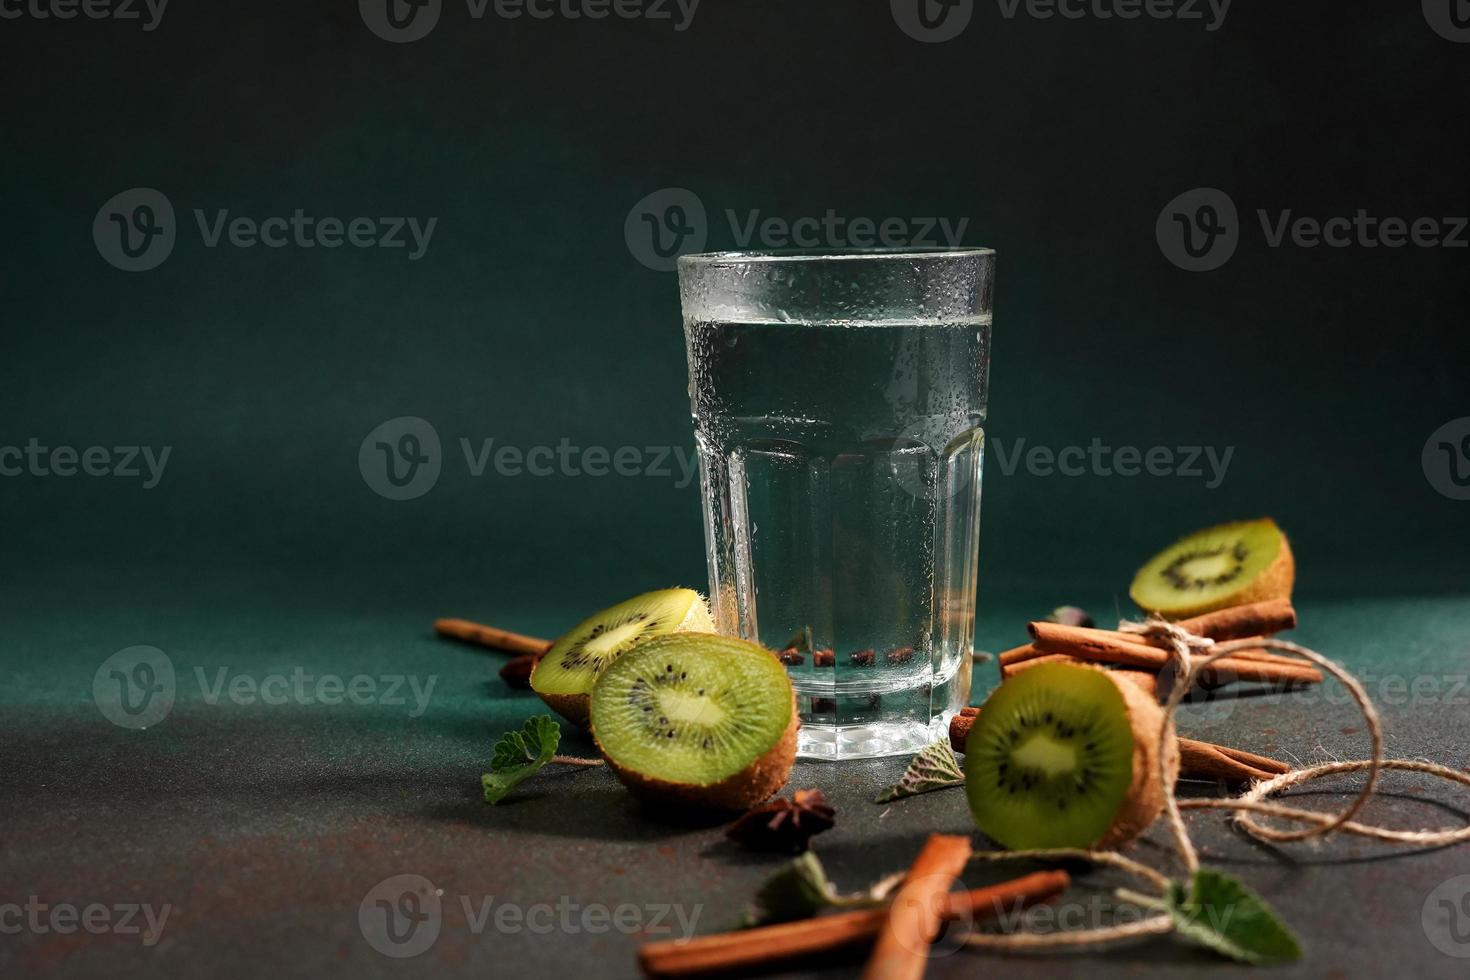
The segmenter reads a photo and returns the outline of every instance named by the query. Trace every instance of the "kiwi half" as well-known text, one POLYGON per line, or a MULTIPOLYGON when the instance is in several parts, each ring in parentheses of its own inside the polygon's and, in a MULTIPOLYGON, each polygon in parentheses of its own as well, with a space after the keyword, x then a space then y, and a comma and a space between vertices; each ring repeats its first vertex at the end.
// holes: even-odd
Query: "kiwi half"
POLYGON ((755 644, 716 635, 685 632, 648 640, 617 660, 603 672, 593 689, 590 708, 593 735, 606 761, 621 781, 640 796, 700 809, 742 810, 767 799, 787 782, 795 759, 798 720, 793 689, 784 667, 773 653, 755 644))
MULTIPOLYGON (((1165 719, 1162 709, 1138 686, 1092 666, 1052 663, 1038 666, 1009 678, 989 696, 967 738, 965 753, 966 788, 971 811, 980 830, 1008 849, 1079 847, 1115 848, 1139 836, 1164 810, 1164 783, 1160 776, 1158 748, 1165 719)), ((1168 784, 1177 779, 1178 751, 1171 731, 1166 750, 1168 784)))
POLYGON ((589 718, 588 699, 594 683, 607 666, 640 641, 682 630, 714 631, 704 598, 692 589, 675 588, 645 593, 603 610, 586 619, 559 638, 537 663, 530 680, 531 687, 548 705, 575 724, 586 728, 589 718))
POLYGON ((1142 608, 1172 618, 1183 618, 1239 604, 1290 597, 1294 581, 1294 560, 1286 536, 1271 518, 1229 523, 1201 530, 1180 539, 1147 562, 1136 575, 1130 588, 1131 599, 1142 608))

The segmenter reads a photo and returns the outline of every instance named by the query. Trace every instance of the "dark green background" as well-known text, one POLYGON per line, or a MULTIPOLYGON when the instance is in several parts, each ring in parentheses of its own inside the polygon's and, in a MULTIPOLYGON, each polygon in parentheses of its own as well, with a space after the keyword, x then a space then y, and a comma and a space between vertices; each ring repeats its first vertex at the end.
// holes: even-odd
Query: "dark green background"
MULTIPOLYGON (((544 634, 623 594, 669 583, 705 584, 697 489, 658 478, 470 478, 456 442, 692 447, 675 279, 638 264, 623 241, 624 217, 643 195, 671 185, 695 190, 711 213, 710 247, 733 247, 723 213, 969 218, 965 243, 999 250, 990 437, 1004 444, 1236 447, 1226 480, 1003 475, 990 454, 981 533, 981 648, 1011 646, 1025 618, 1068 600, 1112 617, 1140 560, 1176 534, 1213 521, 1272 513, 1293 536, 1305 611, 1338 624, 1307 637, 1360 668, 1464 673, 1469 506, 1436 493, 1419 464, 1429 433, 1469 411, 1466 250, 1266 247, 1254 211, 1439 218, 1470 213, 1466 108, 1470 50, 1430 31, 1416 4, 1237 4, 1215 34, 1196 22, 1005 19, 983 2, 961 38, 938 46, 909 39, 880 2, 705 0, 687 32, 652 21, 473 21, 453 2, 429 38, 393 46, 368 33, 352 3, 171 3, 157 31, 111 21, 0 20, 0 332, 0 444, 173 446, 163 483, 27 476, 0 479, 0 648, 7 677, 7 878, 83 897, 141 886, 158 855, 209 904, 237 894, 274 910, 262 934, 307 946, 313 919, 292 919, 279 878, 340 875, 342 943, 352 947, 355 896, 387 873, 475 864, 476 842, 522 861, 558 808, 501 827, 472 797, 492 735, 533 709, 498 686, 485 661, 423 637, 432 616, 460 614, 544 634), (408 727, 395 712, 183 708, 154 731, 133 734, 102 723, 88 703, 92 671, 111 652, 140 642, 165 648, 181 668, 445 673, 446 707, 408 727), (402 251, 203 248, 191 209, 237 213, 438 217, 428 255, 414 263, 402 251), (1247 225, 1235 258, 1212 273, 1181 272, 1160 255, 1153 224, 1165 202, 1199 185, 1227 190, 1247 225), (430 420, 446 444, 445 473, 426 497, 394 503, 371 492, 356 466, 359 443, 380 422, 407 414, 430 420), (127 275, 98 257, 90 226, 103 201, 135 185, 163 190, 179 213, 179 245, 159 269, 127 275), (475 831, 429 847, 419 797, 460 800, 475 831), (199 842, 256 833, 240 859, 195 863, 199 842), (373 843, 348 875, 320 841, 341 832, 373 843), (397 814, 388 829, 352 823, 357 810, 397 814)), ((1463 708, 1402 714, 1412 750, 1464 764, 1463 708)), ((1279 740, 1246 726, 1231 737, 1259 748, 1358 755, 1357 741, 1277 716, 1279 740)), ((890 839, 895 865, 911 855, 923 821, 899 833, 852 816, 853 840, 890 839)), ((480 889, 554 891, 556 874, 520 862, 480 889)), ((1432 971, 1451 962, 1432 958, 1410 915, 1390 932, 1432 971)), ((585 856, 608 843, 584 820, 553 831, 585 856)), ((626 947, 574 950, 624 973, 626 947)), ((682 883, 705 872, 696 849, 668 866, 682 883)), ((1434 875, 1385 899, 1416 910, 1434 875)), ((727 892, 743 894, 764 869, 739 865, 727 892)), ((619 835, 661 837, 612 810, 619 835)), ((208 956, 207 930, 175 955, 208 956)), ((272 969, 325 970, 310 956, 272 969)), ((651 870, 630 893, 668 883, 651 870)))
POLYGON ((1357 210, 1410 217, 1467 214, 1466 50, 1435 35, 1412 5, 1349 13, 1329 2, 1233 9, 1221 31, 1177 21, 1005 20, 987 3, 956 42, 920 45, 898 30, 883 4, 706 2, 683 34, 660 22, 475 21, 453 3, 426 40, 391 46, 368 33, 351 4, 178 4, 152 34, 115 22, 6 21, 0 195, 12 232, 5 237, 0 413, 7 443, 174 445, 166 481, 151 493, 107 480, 4 479, 7 572, 80 560, 124 567, 186 561, 340 575, 365 567, 451 566, 470 595, 559 607, 558 589, 584 602, 652 583, 703 579, 696 489, 653 478, 472 480, 455 452, 431 495, 399 504, 369 493, 355 466, 358 443, 380 421, 407 414, 429 419, 451 449, 459 435, 517 445, 691 445, 675 281, 634 262, 623 242, 623 218, 643 195, 669 185, 694 189, 712 213, 711 247, 733 247, 722 211, 969 218, 966 241, 1000 250, 990 436, 1005 443, 1236 446, 1224 486, 1174 478, 1002 478, 991 454, 982 530, 983 590, 1115 588, 1159 542, 1211 520, 1274 513, 1312 564, 1303 589, 1373 592, 1455 587, 1470 509, 1432 491, 1418 461, 1429 433, 1467 409, 1466 250, 1267 248, 1253 217, 1256 207, 1324 218, 1357 210), (429 254, 412 264, 402 251, 203 248, 190 213, 438 216, 429 254), (1163 204, 1196 185, 1226 189, 1250 224, 1234 259, 1214 273, 1187 274, 1162 259, 1152 229, 1163 204), (128 275, 103 263, 90 241, 91 218, 107 198, 134 185, 162 189, 180 214, 180 244, 158 270, 128 275))

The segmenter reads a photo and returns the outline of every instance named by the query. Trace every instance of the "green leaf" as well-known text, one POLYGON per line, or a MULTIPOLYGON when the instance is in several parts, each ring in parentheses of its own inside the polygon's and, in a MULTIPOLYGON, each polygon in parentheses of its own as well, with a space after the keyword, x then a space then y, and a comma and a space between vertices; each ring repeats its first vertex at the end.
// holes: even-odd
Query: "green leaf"
POLYGON ((809 851, 785 865, 765 881, 758 890, 751 906, 747 910, 742 923, 746 927, 808 918, 836 904, 837 894, 816 854, 809 851))
POLYGON ((874 802, 881 804, 922 793, 964 784, 966 778, 948 741, 940 740, 925 747, 910 763, 906 771, 897 784, 885 790, 876 797, 874 802))
POLYGON ((809 851, 784 865, 761 885, 741 921, 742 928, 809 918, 833 908, 852 909, 879 905, 891 895, 903 878, 902 872, 884 877, 866 890, 851 894, 840 894, 828 877, 820 861, 813 852, 809 851))
POLYGON ((1179 934, 1236 961, 1255 965, 1298 960, 1302 954, 1297 939, 1260 897, 1233 878, 1212 870, 1196 870, 1188 886, 1179 882, 1172 883, 1165 905, 1179 934))
POLYGON ((526 721, 521 731, 506 732, 495 744, 490 765, 492 771, 481 776, 485 802, 492 805, 500 801, 510 790, 551 761, 559 744, 560 727, 549 715, 538 715, 526 721))

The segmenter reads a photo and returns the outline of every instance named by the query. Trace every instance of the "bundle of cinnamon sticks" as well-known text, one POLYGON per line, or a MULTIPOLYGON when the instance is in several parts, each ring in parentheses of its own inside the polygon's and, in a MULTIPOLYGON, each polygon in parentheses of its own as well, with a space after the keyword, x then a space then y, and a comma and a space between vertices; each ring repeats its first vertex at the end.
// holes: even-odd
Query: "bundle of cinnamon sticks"
MULTIPOLYGON (((1028 624, 1031 642, 998 655, 1002 678, 1045 662, 1079 661, 1158 674, 1169 664, 1171 653, 1162 642, 1137 634, 1037 621, 1028 624)), ((1201 674, 1201 683, 1210 688, 1239 681, 1288 689, 1322 682, 1322 673, 1308 663, 1262 650, 1244 649, 1216 661, 1201 674)), ((1279 599, 1232 607, 1180 621, 1176 624, 1192 633, 1219 641, 1267 637, 1296 626, 1296 614, 1289 600, 1279 599)))

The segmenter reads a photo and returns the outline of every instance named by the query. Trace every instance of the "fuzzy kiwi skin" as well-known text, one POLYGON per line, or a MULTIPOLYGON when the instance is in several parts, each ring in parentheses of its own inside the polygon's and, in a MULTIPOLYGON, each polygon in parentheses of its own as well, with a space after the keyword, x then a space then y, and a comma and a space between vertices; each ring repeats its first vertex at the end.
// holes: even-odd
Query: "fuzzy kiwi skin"
POLYGON ((1166 723, 1165 713, 1150 694, 1137 684, 1113 671, 1104 671, 1122 695, 1127 708, 1134 737, 1131 782, 1123 803, 1109 828, 1094 846, 1103 849, 1114 850, 1126 845, 1146 831, 1162 813, 1165 807, 1165 790, 1177 782, 1179 766, 1179 749, 1172 722, 1168 722, 1168 734, 1164 742, 1164 773, 1160 774, 1160 737, 1166 723))
POLYGON ((1295 570, 1294 557, 1287 536, 1282 532, 1280 547, 1276 559, 1245 589, 1225 601, 1207 604, 1185 612, 1173 614, 1175 618, 1186 618, 1230 606, 1247 604, 1275 599, 1290 599, 1294 588, 1295 570))
MULTIPOLYGON (((770 798, 788 782, 795 761, 799 720, 793 691, 790 722, 780 738, 769 750, 742 770, 716 783, 704 786, 666 781, 621 767, 609 757, 598 741, 599 752, 619 780, 638 798, 657 804, 670 805, 687 810, 744 811, 770 798)), ((596 742, 596 730, 594 725, 593 736, 596 742)))
POLYGON ((586 694, 552 694, 537 692, 542 701, 559 714, 566 720, 582 730, 588 729, 590 724, 590 696, 586 694))
MULTIPOLYGON (((1164 610, 1150 608, 1149 604, 1140 601, 1136 581, 1129 592, 1133 601, 1148 612, 1157 612, 1172 620, 1184 619, 1225 608, 1275 599, 1290 599, 1294 588, 1295 564, 1287 535, 1277 526, 1280 537, 1280 546, 1276 557, 1271 564, 1242 589, 1214 600, 1193 605, 1176 605, 1164 610)), ((1232 523, 1253 523, 1248 521, 1232 523)))

